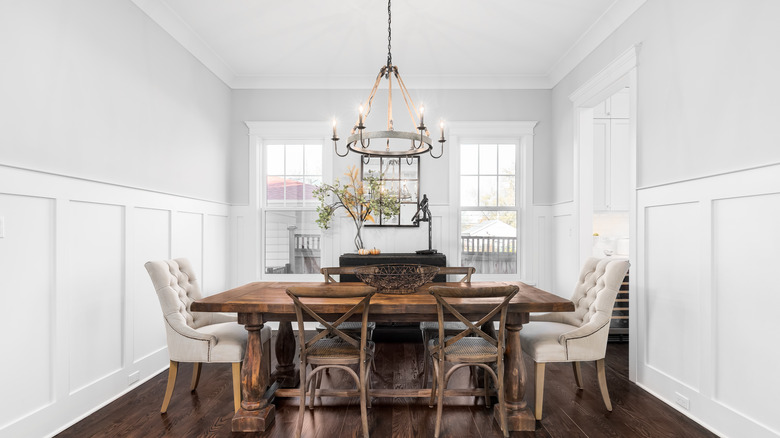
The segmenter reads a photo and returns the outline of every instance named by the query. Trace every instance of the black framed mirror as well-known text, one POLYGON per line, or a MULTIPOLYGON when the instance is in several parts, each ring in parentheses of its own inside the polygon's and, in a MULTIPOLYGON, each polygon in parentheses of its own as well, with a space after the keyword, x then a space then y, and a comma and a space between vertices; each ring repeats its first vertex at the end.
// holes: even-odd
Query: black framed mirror
POLYGON ((382 214, 375 214, 376 223, 366 223, 367 226, 419 227, 419 224, 415 225, 411 220, 417 210, 419 196, 419 182, 420 166, 419 157, 371 157, 366 161, 361 159, 361 175, 364 180, 370 175, 381 176, 380 180, 386 192, 393 193, 398 197, 400 204, 400 214, 389 218, 384 218, 382 214))

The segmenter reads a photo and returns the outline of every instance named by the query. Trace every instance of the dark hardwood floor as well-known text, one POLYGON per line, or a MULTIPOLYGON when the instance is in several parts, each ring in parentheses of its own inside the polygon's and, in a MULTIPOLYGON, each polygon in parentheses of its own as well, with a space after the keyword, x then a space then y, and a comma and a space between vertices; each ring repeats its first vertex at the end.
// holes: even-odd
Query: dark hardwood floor
MULTIPOLYGON (((195 392, 189 392, 191 365, 183 364, 179 369, 179 379, 167 414, 161 415, 159 411, 166 385, 167 372, 161 373, 139 387, 61 433, 59 437, 231 437, 287 438, 293 436, 298 410, 298 398, 278 399, 274 426, 262 434, 235 434, 230 431, 233 412, 230 364, 204 364, 200 384, 195 392)), ((597 384, 595 365, 583 364, 584 391, 576 391, 570 364, 548 364, 546 373, 544 414, 533 432, 512 432, 511 437, 715 437, 710 432, 627 380, 628 343, 616 343, 608 345, 607 362, 607 377, 613 408, 611 413, 604 408, 597 384)), ((372 437, 433 437, 436 410, 427 407, 427 399, 403 398, 377 398, 369 412, 369 429, 372 437)), ((419 386, 423 349, 421 343, 377 343, 377 369, 372 382, 374 387, 415 388, 419 386)), ((360 417, 357 399, 324 398, 321 405, 318 400, 313 411, 306 410, 303 437, 360 437, 360 417)), ((441 437, 502 437, 500 429, 480 397, 446 398, 441 437)), ((347 383, 345 373, 335 370, 323 379, 323 386, 347 383)), ((533 370, 531 361, 526 357, 529 379, 525 400, 533 407, 533 370)), ((469 385, 470 379, 468 370, 459 370, 450 387, 469 385)))

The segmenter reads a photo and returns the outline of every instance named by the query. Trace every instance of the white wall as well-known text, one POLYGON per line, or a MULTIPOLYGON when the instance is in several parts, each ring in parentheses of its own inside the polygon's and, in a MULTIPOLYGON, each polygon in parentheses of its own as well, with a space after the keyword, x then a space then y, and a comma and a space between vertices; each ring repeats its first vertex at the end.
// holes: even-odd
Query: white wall
MULTIPOLYGON (((685 412, 726 436, 780 436, 775 396, 780 390, 780 381, 768 365, 779 360, 777 350, 759 342, 777 306, 777 294, 769 287, 760 285, 756 272, 780 262, 776 249, 778 174, 778 167, 754 168, 780 162, 779 133, 772 122, 780 119, 780 80, 780 61, 775 54, 780 35, 775 18, 780 15, 780 3, 769 1, 697 1, 650 0, 552 90, 554 149, 553 201, 565 204, 575 196, 572 106, 569 95, 632 45, 642 43, 638 55, 637 80, 637 248, 638 259, 632 261, 632 281, 636 274, 631 324, 637 325, 637 382, 673 406, 678 393, 690 399, 690 409, 685 412)), ((554 258, 554 278, 576 278, 576 269, 554 258)), ((575 241, 568 249, 577 252, 575 241)))
POLYGON ((66 2, 31 0, 0 3, 0 54, 3 66, 0 75, 0 163, 10 165, 223 202, 228 199, 228 159, 225 150, 230 134, 230 90, 130 1, 75 0, 66 2))
POLYGON ((0 375, 0 437, 48 436, 137 385, 128 377, 136 371, 141 382, 160 372, 168 363, 162 315, 143 263, 148 260, 184 256, 192 258, 207 293, 224 290, 229 282, 226 260, 229 254, 228 165, 230 90, 131 3, 125 1, 76 0, 67 2, 39 1, 0 3, 0 215, 5 225, 5 236, 0 238, 0 294, 7 307, 0 329, 5 335, 0 375))

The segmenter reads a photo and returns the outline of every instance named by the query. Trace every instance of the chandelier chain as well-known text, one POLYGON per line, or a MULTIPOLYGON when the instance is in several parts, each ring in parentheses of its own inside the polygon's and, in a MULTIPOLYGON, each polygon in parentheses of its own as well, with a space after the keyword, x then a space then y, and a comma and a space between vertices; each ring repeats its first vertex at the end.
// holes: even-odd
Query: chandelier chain
POLYGON ((391 25, 391 0, 388 0, 388 54, 387 61, 388 71, 392 65, 391 42, 391 32, 392 34, 391 25))

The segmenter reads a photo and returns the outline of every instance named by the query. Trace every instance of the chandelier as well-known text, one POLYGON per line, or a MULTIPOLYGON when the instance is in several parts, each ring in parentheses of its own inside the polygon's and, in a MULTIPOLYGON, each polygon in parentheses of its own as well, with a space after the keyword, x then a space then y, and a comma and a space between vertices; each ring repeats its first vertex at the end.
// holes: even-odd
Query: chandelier
POLYGON ((340 157, 345 157, 352 151, 362 155, 362 159, 366 162, 372 157, 404 157, 410 160, 412 156, 417 156, 428 152, 434 158, 440 158, 443 154, 445 140, 444 133, 444 121, 440 122, 441 137, 437 140, 441 145, 441 152, 437 155, 433 154, 433 142, 430 137, 430 133, 424 122, 424 107, 420 106, 418 111, 414 104, 396 66, 392 64, 391 43, 391 2, 388 0, 388 45, 387 64, 382 66, 371 91, 365 103, 359 107, 358 121, 351 130, 346 140, 346 151, 342 155, 338 150, 337 122, 333 119, 333 140, 335 153, 340 157), (387 129, 383 131, 366 131, 365 123, 371 111, 374 98, 383 79, 388 80, 388 92, 387 129), (413 130, 407 131, 398 131, 394 129, 392 97, 393 85, 393 77, 396 81, 412 123, 413 130), (372 147, 372 140, 376 141, 372 147))

